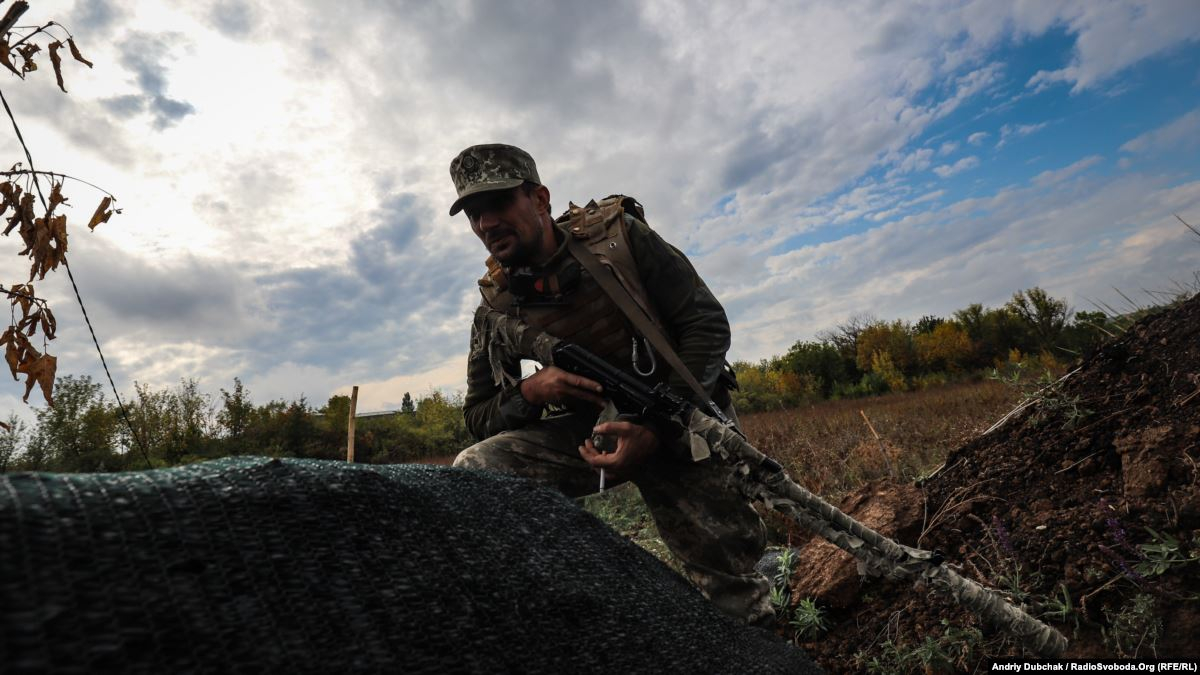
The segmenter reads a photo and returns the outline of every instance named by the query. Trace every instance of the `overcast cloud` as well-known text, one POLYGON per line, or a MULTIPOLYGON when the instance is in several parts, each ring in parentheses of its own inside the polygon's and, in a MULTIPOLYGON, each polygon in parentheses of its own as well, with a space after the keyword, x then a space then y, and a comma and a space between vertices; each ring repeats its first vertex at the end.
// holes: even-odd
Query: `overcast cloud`
MULTIPOLYGON (((315 404, 358 383, 364 409, 397 407, 405 391, 462 390, 469 320, 485 253, 463 219, 445 215, 454 196, 446 168, 467 144, 508 141, 534 155, 556 208, 617 192, 638 196, 654 229, 685 250, 724 303, 734 324, 733 360, 768 358, 860 311, 891 319, 948 313, 971 303, 997 304, 1035 284, 1085 310, 1089 298, 1112 299, 1111 288, 1162 288, 1200 268, 1200 246, 1171 214, 1200 222, 1200 176, 1193 155, 1200 101, 1196 93, 1200 5, 1190 0, 1041 2, 642 2, 349 2, 228 0, 188 3, 63 0, 38 2, 25 19, 65 23, 96 68, 66 62, 67 96, 42 74, 2 85, 39 165, 93 181, 116 193, 125 212, 91 233, 79 225, 102 195, 69 181, 74 207, 71 259, 119 386, 128 391, 134 380, 162 386, 193 376, 210 392, 243 378, 257 401, 306 395, 315 404), (1148 91, 1161 103, 1151 111, 1131 113, 1148 91)), ((37 286, 58 308, 61 338, 51 345, 63 373, 101 373, 62 274, 37 286)), ((18 283, 27 265, 13 256, 5 276, 18 283)), ((21 158, 13 138, 2 137, 3 157, 21 158)), ((0 393, 0 405, 21 406, 11 393, 0 393)))

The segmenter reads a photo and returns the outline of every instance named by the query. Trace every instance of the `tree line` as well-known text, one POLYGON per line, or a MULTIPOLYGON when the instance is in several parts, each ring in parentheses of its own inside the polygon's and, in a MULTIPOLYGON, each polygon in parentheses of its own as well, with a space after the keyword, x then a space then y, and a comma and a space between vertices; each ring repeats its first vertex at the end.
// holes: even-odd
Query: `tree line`
MULTIPOLYGON (((926 387, 976 377, 993 370, 1010 378, 1014 372, 1055 373, 1119 329, 1104 312, 1070 312, 1067 303, 1036 287, 1016 293, 1005 305, 989 309, 974 303, 945 317, 925 316, 915 323, 857 315, 811 340, 796 341, 785 354, 755 363, 735 362, 740 387, 733 397, 740 413, 785 408, 825 399, 859 397, 926 387)), ((216 399, 201 392, 196 380, 184 380, 172 388, 157 390, 137 383, 127 406, 129 425, 122 421, 118 407, 90 377, 59 376, 54 406, 36 409, 36 421, 31 427, 13 414, 5 430, 0 426, 0 471, 26 470, 85 472, 165 467, 233 455, 345 459, 350 397, 338 394, 316 408, 304 398, 255 405, 239 378, 216 399)), ((406 392, 399 414, 356 419, 356 460, 374 463, 391 463, 452 456, 473 442, 463 420, 461 396, 435 392, 416 401, 406 392)))
MULTIPOLYGON (((14 414, 0 430, 0 471, 102 472, 167 467, 233 455, 251 455, 345 460, 350 399, 343 395, 331 396, 323 407, 313 407, 303 396, 293 401, 275 400, 256 406, 237 377, 231 390, 220 389, 219 401, 200 391, 197 380, 184 380, 174 387, 158 390, 137 383, 133 397, 125 397, 129 423, 123 421, 118 407, 90 377, 59 376, 54 406, 36 409, 36 421, 30 426, 14 414)), ((464 424, 461 398, 434 392, 415 401, 407 392, 399 413, 356 419, 355 452, 357 462, 390 463, 451 456, 472 442, 464 424)))
POLYGON ((977 376, 993 370, 1011 377, 1014 372, 1056 373, 1118 330, 1105 312, 1072 312, 1064 300, 1054 298, 1039 287, 1019 291, 1004 305, 990 309, 975 303, 952 313, 951 317, 924 316, 915 323, 899 320, 887 321, 868 315, 857 315, 808 341, 797 341, 783 355, 753 363, 742 361, 733 364, 741 388, 733 394, 740 413, 787 408, 818 400, 859 397, 922 388, 977 376))

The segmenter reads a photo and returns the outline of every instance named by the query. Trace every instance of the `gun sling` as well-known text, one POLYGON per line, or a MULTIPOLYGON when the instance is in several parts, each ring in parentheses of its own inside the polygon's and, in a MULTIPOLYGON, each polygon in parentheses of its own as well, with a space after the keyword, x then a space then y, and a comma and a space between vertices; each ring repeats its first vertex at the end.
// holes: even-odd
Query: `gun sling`
POLYGON ((710 402, 712 397, 700 384, 675 352, 666 337, 637 304, 622 285, 617 280, 613 272, 601 263, 591 251, 579 240, 568 234, 568 251, 575 257, 622 312, 633 324, 637 331, 647 338, 655 350, 664 357, 672 368, 689 386, 696 394, 701 402, 710 402))

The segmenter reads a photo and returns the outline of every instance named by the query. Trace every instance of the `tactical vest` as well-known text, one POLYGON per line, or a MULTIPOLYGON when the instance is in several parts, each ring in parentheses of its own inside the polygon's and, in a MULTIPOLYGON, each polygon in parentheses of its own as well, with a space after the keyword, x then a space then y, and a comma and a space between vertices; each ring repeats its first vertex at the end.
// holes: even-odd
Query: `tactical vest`
MULTIPOLYGON (((524 321, 554 336, 581 345, 619 368, 627 371, 633 361, 635 331, 629 321, 609 296, 567 251, 564 242, 551 264, 539 271, 546 284, 552 285, 574 265, 579 276, 577 286, 552 302, 520 302, 511 291, 508 276, 503 266, 491 256, 487 261, 488 272, 478 282, 484 302, 494 309, 518 316, 524 321)), ((663 325, 645 291, 629 243, 625 216, 627 209, 633 217, 642 217, 640 205, 632 198, 615 195, 598 202, 593 200, 582 208, 573 204, 555 223, 565 235, 583 241, 590 252, 612 272, 621 285, 661 330, 663 325)), ((639 339, 638 363, 643 371, 648 370, 647 343, 639 339)), ((654 370, 653 379, 664 380, 669 369, 664 363, 654 370)), ((540 288, 552 295, 557 289, 540 288)))

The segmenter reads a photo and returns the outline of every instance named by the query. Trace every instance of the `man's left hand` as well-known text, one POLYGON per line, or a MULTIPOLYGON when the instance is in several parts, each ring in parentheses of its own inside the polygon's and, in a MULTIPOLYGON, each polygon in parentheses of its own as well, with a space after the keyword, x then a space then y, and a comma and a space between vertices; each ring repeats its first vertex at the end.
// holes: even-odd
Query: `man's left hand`
POLYGON ((648 427, 627 421, 612 421, 599 424, 593 428, 593 433, 612 437, 616 447, 612 452, 602 453, 597 450, 590 438, 586 439, 583 445, 578 448, 582 458, 595 469, 603 469, 617 478, 623 479, 628 477, 658 450, 659 440, 652 430, 648 427))

